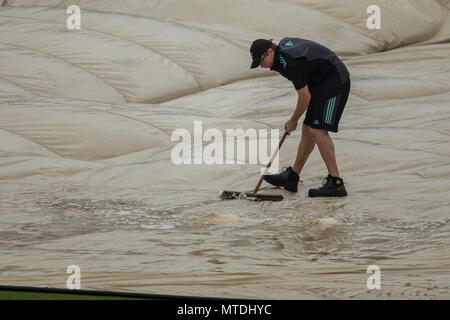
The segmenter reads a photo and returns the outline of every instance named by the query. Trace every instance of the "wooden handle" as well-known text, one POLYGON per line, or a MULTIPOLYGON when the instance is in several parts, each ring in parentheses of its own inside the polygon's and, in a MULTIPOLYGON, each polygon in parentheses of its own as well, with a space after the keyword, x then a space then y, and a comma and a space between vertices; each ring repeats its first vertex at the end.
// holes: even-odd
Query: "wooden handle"
POLYGON ((253 192, 256 194, 259 189, 266 174, 272 163, 283 143, 287 135, 287 131, 284 131, 284 133, 282 137, 279 142, 278 148, 275 151, 265 169, 263 174, 261 176, 253 192))

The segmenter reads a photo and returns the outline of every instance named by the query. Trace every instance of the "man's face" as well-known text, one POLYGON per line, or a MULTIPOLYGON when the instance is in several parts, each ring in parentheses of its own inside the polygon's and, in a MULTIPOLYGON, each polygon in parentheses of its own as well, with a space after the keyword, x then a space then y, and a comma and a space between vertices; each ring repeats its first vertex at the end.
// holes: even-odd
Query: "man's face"
POLYGON ((260 65, 262 69, 263 68, 271 68, 273 64, 274 58, 274 50, 271 48, 269 48, 262 56, 260 65))

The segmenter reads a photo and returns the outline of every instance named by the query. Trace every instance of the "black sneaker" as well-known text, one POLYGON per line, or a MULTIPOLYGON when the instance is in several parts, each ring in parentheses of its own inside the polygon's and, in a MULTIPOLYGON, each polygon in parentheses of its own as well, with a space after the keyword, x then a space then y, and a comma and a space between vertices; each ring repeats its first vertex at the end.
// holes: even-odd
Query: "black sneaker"
POLYGON ((322 187, 315 189, 309 189, 309 197, 342 197, 347 196, 347 192, 342 179, 337 177, 333 177, 330 175, 328 175, 323 182, 322 187))
POLYGON ((293 192, 297 192, 298 186, 299 178, 298 174, 294 171, 293 172, 292 167, 287 167, 289 168, 284 168, 281 173, 272 175, 266 175, 264 178, 265 181, 273 185, 278 187, 282 187, 286 190, 293 192))

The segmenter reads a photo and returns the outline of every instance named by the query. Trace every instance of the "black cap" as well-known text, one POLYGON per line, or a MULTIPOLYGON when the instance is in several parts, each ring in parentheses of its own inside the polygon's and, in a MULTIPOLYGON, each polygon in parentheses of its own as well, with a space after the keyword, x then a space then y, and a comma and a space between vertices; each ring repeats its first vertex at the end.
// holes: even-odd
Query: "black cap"
POLYGON ((250 49, 250 53, 253 60, 251 65, 251 69, 258 67, 260 65, 262 56, 272 45, 272 41, 270 40, 262 39, 258 39, 254 41, 253 42, 250 49))

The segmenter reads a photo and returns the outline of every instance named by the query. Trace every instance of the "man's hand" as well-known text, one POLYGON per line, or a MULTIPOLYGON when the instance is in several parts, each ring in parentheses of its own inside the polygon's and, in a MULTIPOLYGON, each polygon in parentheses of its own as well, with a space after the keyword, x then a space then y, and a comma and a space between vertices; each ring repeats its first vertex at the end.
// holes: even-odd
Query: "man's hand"
POLYGON ((292 119, 291 117, 285 124, 285 129, 289 136, 292 131, 296 130, 297 126, 298 120, 292 119))

